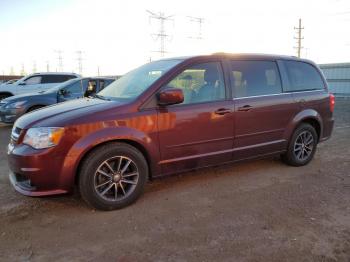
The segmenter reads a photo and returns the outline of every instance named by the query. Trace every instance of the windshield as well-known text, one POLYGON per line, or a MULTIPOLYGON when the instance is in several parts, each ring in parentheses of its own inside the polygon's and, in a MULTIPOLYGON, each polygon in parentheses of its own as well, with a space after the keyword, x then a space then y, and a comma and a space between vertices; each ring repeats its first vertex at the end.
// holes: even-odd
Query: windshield
POLYGON ((59 84, 51 88, 50 88, 43 93, 46 93, 56 92, 63 88, 76 82, 82 80, 79 78, 75 78, 70 80, 69 80, 59 84))
POLYGON ((109 85, 98 94, 105 97, 114 98, 133 99, 137 97, 142 93, 149 87, 165 73, 173 67, 183 61, 179 59, 172 60, 164 60, 152 62, 144 65, 138 68, 131 71, 109 85))

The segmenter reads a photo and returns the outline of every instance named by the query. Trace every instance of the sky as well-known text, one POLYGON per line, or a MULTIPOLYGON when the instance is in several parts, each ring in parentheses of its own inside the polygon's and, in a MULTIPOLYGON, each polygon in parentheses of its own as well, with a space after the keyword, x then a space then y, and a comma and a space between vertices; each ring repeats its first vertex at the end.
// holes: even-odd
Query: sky
POLYGON ((296 44, 294 27, 298 25, 298 19, 301 18, 304 25, 301 56, 320 63, 350 62, 350 0, 224 0, 206 1, 202 0, 182 1, 150 0, 146 1, 126 0, 100 0, 96 1, 82 0, 0 0, 0 74, 19 73, 23 67, 26 73, 46 71, 48 65, 50 71, 59 71, 58 50, 62 51, 63 70, 67 72, 79 72, 77 50, 82 51, 83 75, 110 75, 123 74, 134 68, 150 61, 160 59, 160 54, 154 51, 160 50, 160 41, 153 35, 158 33, 160 26, 159 21, 150 18, 147 10, 157 13, 161 12, 170 17, 165 23, 165 31, 168 36, 165 42, 166 57, 206 54, 217 52, 244 53, 260 53, 296 55, 296 44), (198 23, 192 21, 188 16, 204 18, 201 31, 202 39, 197 38, 200 32, 198 23))

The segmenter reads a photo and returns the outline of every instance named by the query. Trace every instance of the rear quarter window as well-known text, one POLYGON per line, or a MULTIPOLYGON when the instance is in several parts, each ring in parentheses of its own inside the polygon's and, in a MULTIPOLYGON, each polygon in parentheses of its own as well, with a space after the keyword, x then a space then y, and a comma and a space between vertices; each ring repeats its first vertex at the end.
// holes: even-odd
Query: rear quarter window
POLYGON ((317 90, 324 89, 324 83, 319 72, 317 71, 315 67, 310 64, 304 62, 294 61, 283 61, 284 66, 286 71, 289 82, 289 84, 285 87, 285 91, 302 91, 317 90))
POLYGON ((274 61, 237 61, 233 60, 231 63, 231 77, 233 86, 233 90, 235 98, 245 97, 280 94, 282 91, 281 83, 277 66, 274 61))

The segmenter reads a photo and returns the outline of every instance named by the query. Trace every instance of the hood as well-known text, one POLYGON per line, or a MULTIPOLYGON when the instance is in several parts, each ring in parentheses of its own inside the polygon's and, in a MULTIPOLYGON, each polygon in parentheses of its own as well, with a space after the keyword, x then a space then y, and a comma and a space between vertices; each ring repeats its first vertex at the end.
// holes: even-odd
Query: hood
MULTIPOLYGON (((90 121, 92 117, 98 117, 97 115, 99 112, 108 110, 117 106, 121 106, 125 104, 125 102, 117 101, 113 101, 105 100, 97 98, 84 98, 80 99, 77 99, 57 104, 40 109, 24 115, 16 121, 15 126, 22 129, 26 129, 32 127, 43 127, 47 126, 56 127, 64 127, 68 125, 77 124, 90 121)), ((102 113, 101 116, 105 116, 107 115, 102 113)))
POLYGON ((48 96, 53 97, 51 96, 56 94, 54 93, 45 93, 41 91, 41 92, 32 93, 28 93, 19 95, 12 96, 4 99, 0 102, 5 103, 7 103, 6 104, 15 102, 20 101, 25 101, 30 99, 34 97, 43 96, 48 96))

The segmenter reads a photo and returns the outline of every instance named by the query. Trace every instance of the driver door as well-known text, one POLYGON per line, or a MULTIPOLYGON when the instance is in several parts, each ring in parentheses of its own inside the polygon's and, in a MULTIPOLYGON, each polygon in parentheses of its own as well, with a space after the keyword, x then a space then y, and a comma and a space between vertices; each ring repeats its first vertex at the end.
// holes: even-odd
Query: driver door
POLYGON ((195 64, 184 70, 163 88, 182 88, 184 96, 184 102, 176 105, 164 106, 158 108, 158 118, 159 138, 161 158, 160 162, 162 174, 167 174, 228 162, 232 160, 234 112, 234 105, 230 99, 225 84, 221 62, 211 62, 195 64))

